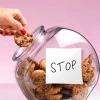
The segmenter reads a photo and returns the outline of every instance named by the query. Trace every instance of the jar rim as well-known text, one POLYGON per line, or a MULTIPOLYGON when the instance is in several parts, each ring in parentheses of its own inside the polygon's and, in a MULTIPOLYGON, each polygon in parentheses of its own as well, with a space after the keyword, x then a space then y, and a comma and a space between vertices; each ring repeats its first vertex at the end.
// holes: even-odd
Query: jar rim
POLYGON ((32 33, 34 37, 34 39, 32 43, 27 47, 19 47, 15 52, 13 55, 12 60, 15 61, 19 60, 22 56, 26 54, 33 46, 34 45, 35 46, 37 44, 35 44, 39 39, 44 30, 44 26, 42 25, 40 26, 33 31, 32 33))

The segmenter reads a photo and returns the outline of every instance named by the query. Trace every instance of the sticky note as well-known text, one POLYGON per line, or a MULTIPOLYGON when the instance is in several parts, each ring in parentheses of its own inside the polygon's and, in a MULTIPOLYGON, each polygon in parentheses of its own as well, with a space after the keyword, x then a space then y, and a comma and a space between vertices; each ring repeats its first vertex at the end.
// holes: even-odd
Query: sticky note
POLYGON ((82 74, 81 57, 82 49, 80 48, 46 48, 46 84, 83 84, 82 74))

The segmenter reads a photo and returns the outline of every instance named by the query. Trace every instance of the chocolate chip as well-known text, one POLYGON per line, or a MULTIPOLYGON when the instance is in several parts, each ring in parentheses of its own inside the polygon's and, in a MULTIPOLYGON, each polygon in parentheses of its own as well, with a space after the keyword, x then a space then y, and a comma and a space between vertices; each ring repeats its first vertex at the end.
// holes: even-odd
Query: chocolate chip
POLYGON ((30 39, 29 42, 32 42, 33 40, 34 39, 30 39))
POLYGON ((30 37, 30 34, 27 34, 27 37, 30 37))
POLYGON ((33 37, 32 33, 30 36, 31 37, 33 37))
POLYGON ((19 36, 19 34, 16 34, 16 38, 20 37, 19 36))
POLYGON ((27 39, 27 37, 24 37, 24 39, 27 39))

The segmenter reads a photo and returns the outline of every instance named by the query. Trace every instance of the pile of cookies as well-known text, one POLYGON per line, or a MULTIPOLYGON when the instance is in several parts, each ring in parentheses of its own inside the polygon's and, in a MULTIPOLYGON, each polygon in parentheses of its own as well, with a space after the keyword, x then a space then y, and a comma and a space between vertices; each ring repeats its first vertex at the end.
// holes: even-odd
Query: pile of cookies
POLYGON ((81 85, 77 84, 78 85, 72 84, 45 84, 46 78, 46 59, 42 59, 39 63, 30 58, 25 59, 20 65, 18 68, 17 72, 18 78, 17 76, 17 80, 19 84, 19 85, 23 92, 29 100, 34 100, 34 97, 37 100, 65 100, 63 99, 70 100, 84 100, 88 93, 88 87, 94 82, 95 78, 95 67, 92 66, 93 55, 91 53, 89 56, 82 61, 82 71, 84 84, 81 85))
POLYGON ((14 36, 14 40, 17 45, 21 47, 27 47, 32 43, 33 39, 33 35, 28 32, 24 35, 20 35, 22 34, 16 33, 14 36))

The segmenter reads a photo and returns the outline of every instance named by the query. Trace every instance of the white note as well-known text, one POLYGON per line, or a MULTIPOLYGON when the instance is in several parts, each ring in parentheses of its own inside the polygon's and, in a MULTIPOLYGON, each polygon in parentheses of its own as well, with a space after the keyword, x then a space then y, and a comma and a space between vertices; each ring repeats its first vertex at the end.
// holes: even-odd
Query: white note
POLYGON ((50 83, 55 84, 83 84, 82 73, 81 61, 81 57, 82 49, 80 48, 66 48, 68 49, 64 48, 46 48, 46 84, 52 84, 50 83))

